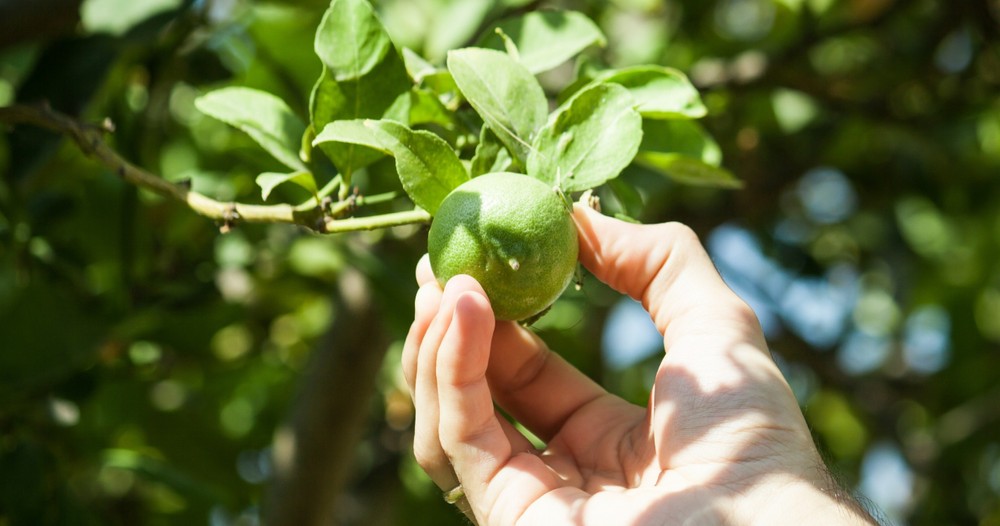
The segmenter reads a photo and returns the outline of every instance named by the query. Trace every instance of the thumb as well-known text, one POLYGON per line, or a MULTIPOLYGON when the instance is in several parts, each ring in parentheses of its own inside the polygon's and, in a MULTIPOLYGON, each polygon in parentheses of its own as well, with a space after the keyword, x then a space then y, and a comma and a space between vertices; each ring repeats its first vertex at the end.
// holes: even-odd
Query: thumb
POLYGON ((696 235, 688 226, 675 222, 652 225, 636 225, 605 216, 586 206, 577 205, 573 212, 579 236, 581 262, 595 276, 616 290, 641 302, 662 334, 666 335, 667 326, 685 317, 688 321, 703 319, 707 324, 713 325, 722 318, 740 322, 745 328, 748 321, 754 329, 760 330, 755 317, 746 304, 725 284, 696 235))

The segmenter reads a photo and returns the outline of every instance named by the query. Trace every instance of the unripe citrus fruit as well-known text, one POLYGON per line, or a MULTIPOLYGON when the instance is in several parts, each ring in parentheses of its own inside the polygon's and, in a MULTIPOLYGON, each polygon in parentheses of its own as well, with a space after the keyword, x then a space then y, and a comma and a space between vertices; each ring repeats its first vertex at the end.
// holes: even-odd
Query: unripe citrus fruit
POLYGON ((539 313, 551 305, 568 285, 574 275, 578 253, 577 232, 567 204, 550 186, 529 176, 511 173, 492 173, 477 177, 459 186, 444 199, 431 224, 428 241, 430 260, 434 274, 442 286, 452 277, 459 274, 470 274, 483 286, 497 318, 504 320, 523 320, 539 313))

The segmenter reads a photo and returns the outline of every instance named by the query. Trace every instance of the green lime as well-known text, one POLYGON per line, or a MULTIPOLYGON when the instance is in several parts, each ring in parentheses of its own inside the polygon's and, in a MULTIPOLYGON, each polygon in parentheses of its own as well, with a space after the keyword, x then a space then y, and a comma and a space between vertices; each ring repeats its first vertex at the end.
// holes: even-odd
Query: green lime
POLYGON ((506 173, 489 173, 475 178, 459 186, 444 199, 431 225, 428 241, 430 260, 435 276, 442 285, 454 275, 469 274, 483 286, 497 318, 504 320, 523 320, 538 314, 554 302, 572 280, 575 271, 578 252, 577 232, 568 206, 554 189, 539 180, 522 174, 506 173))

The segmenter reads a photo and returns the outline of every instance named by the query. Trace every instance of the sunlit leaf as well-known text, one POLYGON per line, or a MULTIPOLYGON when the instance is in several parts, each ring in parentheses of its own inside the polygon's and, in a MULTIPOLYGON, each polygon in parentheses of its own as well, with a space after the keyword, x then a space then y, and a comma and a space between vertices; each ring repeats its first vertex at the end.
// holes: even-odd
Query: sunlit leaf
MULTIPOLYGON (((311 98, 312 124, 316 130, 321 130, 332 121, 364 118, 381 118, 393 109, 393 105, 401 95, 405 95, 412 85, 400 57, 394 51, 387 54, 382 62, 367 74, 355 79, 337 81, 327 68, 314 87, 311 98)), ((381 158, 383 154, 367 149, 360 149, 351 144, 323 143, 319 147, 330 159, 350 184, 349 174, 381 158)), ((394 115, 395 119, 406 120, 405 116, 394 115)))
POLYGON ((713 166, 721 165, 722 155, 721 150, 717 143, 704 129, 699 123, 693 121, 679 120, 656 120, 644 119, 643 124, 644 135, 640 148, 640 153, 678 154, 696 159, 713 166))
POLYGON ((373 70, 392 49, 392 42, 367 0, 332 0, 316 32, 314 45, 315 51, 334 79, 339 81, 357 79, 373 70))
POLYGON ((534 11, 523 15, 505 20, 484 33, 477 46, 499 50, 505 50, 505 42, 501 35, 497 34, 496 29, 508 36, 517 49, 519 61, 532 73, 544 72, 562 64, 590 46, 596 45, 603 46, 606 42, 604 35, 593 21, 581 13, 570 11, 534 11))
POLYGON ((210 92, 196 99, 195 106, 204 113, 240 129, 246 133, 274 157, 290 168, 297 170, 306 170, 298 154, 302 135, 305 131, 305 125, 283 100, 271 94, 250 88, 238 87, 229 87, 210 92))
POLYGON ((445 197, 455 188, 470 178, 455 152, 443 139, 427 131, 414 131, 399 123, 385 120, 348 120, 329 123, 316 138, 315 143, 320 144, 332 142, 357 145, 380 151, 393 156, 402 186, 416 204, 433 215, 445 197))
POLYGON ((683 73, 674 69, 659 66, 645 65, 622 69, 604 71, 583 87, 577 84, 568 88, 561 98, 566 99, 575 93, 575 89, 584 89, 597 83, 616 83, 628 89, 636 101, 638 110, 644 117, 666 119, 670 118, 689 119, 701 118, 706 115, 707 111, 697 90, 683 73))
POLYGON ((447 66, 463 95, 515 157, 522 162, 527 158, 529 147, 537 129, 545 122, 548 108, 544 92, 534 77, 525 67, 503 52, 474 48, 466 48, 448 53, 447 66))
POLYGON ((256 179, 256 183, 261 189, 262 195, 262 199, 267 200, 273 189, 282 184, 288 182, 293 183, 309 191, 312 195, 316 195, 318 191, 316 183, 313 174, 307 171, 297 171, 289 173, 281 173, 267 172, 259 174, 256 179))
POLYGON ((564 191, 571 192, 594 188, 615 177, 630 163, 638 150, 642 137, 642 118, 634 108, 635 102, 627 90, 615 84, 596 84, 579 94, 566 106, 553 116, 539 133, 527 162, 527 173, 541 180, 561 187, 564 191))
POLYGON ((449 50, 462 46, 474 38, 477 31, 494 8, 495 0, 448 0, 438 11, 435 15, 424 45, 425 54, 431 59, 437 61, 444 57, 449 50))
POLYGON ((685 120, 647 120, 643 122, 644 136, 636 159, 637 163, 659 172, 682 184, 723 188, 741 188, 744 184, 727 170, 720 167, 722 158, 721 150, 718 145, 697 122, 685 120))

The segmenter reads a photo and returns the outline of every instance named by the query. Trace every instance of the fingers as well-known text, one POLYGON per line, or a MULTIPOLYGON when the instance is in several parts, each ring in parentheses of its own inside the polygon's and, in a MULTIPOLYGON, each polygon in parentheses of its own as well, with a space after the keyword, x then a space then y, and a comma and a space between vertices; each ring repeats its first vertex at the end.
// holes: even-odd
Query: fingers
POLYGON ((415 298, 415 318, 405 339, 401 362, 404 375, 412 397, 414 393, 417 365, 418 349, 431 322, 440 305, 442 292, 435 282, 420 287, 415 298))
MULTIPOLYGON (((452 464, 477 517, 485 524, 496 507, 496 503, 504 497, 521 510, 558 483, 536 455, 530 453, 530 444, 509 424, 496 416, 486 374, 489 361, 495 323, 493 313, 485 294, 470 287, 460 294, 456 302, 452 319, 438 353, 437 371, 440 412, 439 433, 442 447, 452 464), (527 469, 523 470, 511 465, 515 457, 521 459, 513 464, 523 464, 527 469), (526 492, 525 483, 538 487, 526 492)), ((446 285, 446 291, 464 286, 454 278, 446 285)))
POLYGON ((571 416, 588 404, 608 394, 604 389, 558 355, 549 350, 542 340, 530 331, 512 322, 497 322, 493 338, 493 349, 486 375, 496 400, 500 406, 544 441, 548 442, 571 416))
POLYGON ((763 343, 756 319, 745 303, 727 287, 694 232, 682 224, 635 225, 605 216, 587 207, 577 205, 574 210, 580 241, 580 259, 584 266, 603 282, 641 302, 662 334, 669 339, 668 325, 674 333, 690 330, 710 330, 719 326, 718 321, 734 322, 749 337, 763 343), (712 327, 699 327, 706 315, 713 320, 712 327))
MULTIPOLYGON (((411 362, 414 404, 417 409, 414 430, 414 454, 418 462, 441 489, 450 489, 458 483, 447 457, 441 447, 439 435, 440 411, 436 370, 438 351, 452 321, 452 315, 458 298, 464 290, 457 281, 456 286, 448 287, 441 293, 437 308, 429 313, 422 312, 417 315, 418 320, 425 320, 431 318, 416 348, 415 356, 407 355, 411 362)), ((423 286, 420 290, 437 289, 436 283, 430 283, 423 286)), ((431 300, 427 300, 427 307, 432 306, 431 300)))
POLYGON ((416 277, 418 285, 422 286, 428 283, 435 282, 435 277, 430 263, 429 254, 424 254, 418 262, 416 269, 416 277))

